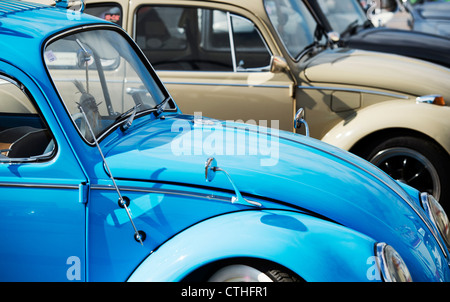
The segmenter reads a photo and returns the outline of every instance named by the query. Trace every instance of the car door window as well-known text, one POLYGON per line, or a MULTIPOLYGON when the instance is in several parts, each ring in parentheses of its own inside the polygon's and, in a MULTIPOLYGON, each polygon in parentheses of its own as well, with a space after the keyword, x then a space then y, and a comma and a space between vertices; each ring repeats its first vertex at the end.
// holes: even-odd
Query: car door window
POLYGON ((264 5, 270 20, 277 31, 282 41, 292 58, 297 59, 305 49, 313 43, 318 26, 311 13, 304 2, 300 0, 282 0, 278 1, 270 0, 265 0, 264 5))
POLYGON ((116 3, 100 3, 90 4, 88 3, 85 8, 84 13, 86 13, 106 20, 117 24, 122 27, 122 10, 120 5, 116 3))
POLYGON ((53 152, 55 145, 51 134, 40 115, 33 104, 24 86, 16 81, 5 76, 0 75, 0 162, 23 161, 31 161, 50 157, 53 152))
POLYGON ((158 70, 216 71, 243 71, 257 68, 264 69, 269 65, 271 55, 265 43, 253 23, 242 17, 220 10, 202 8, 151 6, 142 6, 137 10, 135 39, 157 71, 158 70))

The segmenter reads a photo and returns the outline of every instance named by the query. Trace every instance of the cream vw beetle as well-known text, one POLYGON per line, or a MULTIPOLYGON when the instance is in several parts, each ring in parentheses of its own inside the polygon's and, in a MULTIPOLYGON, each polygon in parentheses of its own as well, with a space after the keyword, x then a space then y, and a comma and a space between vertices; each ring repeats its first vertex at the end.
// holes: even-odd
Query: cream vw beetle
POLYGON ((436 196, 448 210, 450 203, 450 108, 450 70, 422 61, 394 55, 333 47, 332 35, 323 33, 307 5, 302 0, 261 0, 249 1, 231 0, 215 1, 151 0, 87 0, 85 12, 99 16, 122 25, 139 44, 176 100, 183 112, 227 120, 237 120, 257 123, 286 130, 305 133, 303 129, 295 129, 293 121, 297 111, 302 108, 312 136, 354 153, 372 162, 396 179, 436 196))

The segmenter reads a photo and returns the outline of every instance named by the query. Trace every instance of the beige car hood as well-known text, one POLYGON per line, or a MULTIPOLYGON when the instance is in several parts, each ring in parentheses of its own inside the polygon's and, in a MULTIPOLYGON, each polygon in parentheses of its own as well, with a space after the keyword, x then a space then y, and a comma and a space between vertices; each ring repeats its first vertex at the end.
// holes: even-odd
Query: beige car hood
POLYGON ((450 69, 445 68, 434 64, 419 60, 396 55, 359 50, 338 49, 324 51, 312 59, 308 64, 304 72, 305 77, 311 82, 350 85, 362 86, 387 90, 418 96, 420 95, 439 94, 443 95, 447 102, 450 100, 450 69))

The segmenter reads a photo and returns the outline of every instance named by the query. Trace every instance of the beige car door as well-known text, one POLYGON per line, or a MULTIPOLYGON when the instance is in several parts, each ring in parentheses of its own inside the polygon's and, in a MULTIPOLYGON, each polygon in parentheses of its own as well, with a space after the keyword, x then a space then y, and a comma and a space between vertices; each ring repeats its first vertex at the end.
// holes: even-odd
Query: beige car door
POLYGON ((183 113, 201 115, 219 119, 245 122, 292 131, 295 106, 292 94, 293 82, 286 73, 270 73, 271 53, 258 29, 249 19, 223 10, 184 6, 142 5, 136 10, 133 36, 164 82, 183 113))

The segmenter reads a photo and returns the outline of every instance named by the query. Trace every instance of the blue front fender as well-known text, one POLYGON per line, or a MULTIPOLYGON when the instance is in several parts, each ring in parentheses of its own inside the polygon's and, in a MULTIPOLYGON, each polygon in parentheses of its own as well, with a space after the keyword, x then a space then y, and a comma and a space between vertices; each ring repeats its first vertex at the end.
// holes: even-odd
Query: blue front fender
POLYGON ((247 257, 267 260, 278 264, 291 270, 307 281, 380 281, 380 276, 374 257, 374 240, 362 234, 331 222, 304 214, 295 212, 274 210, 264 210, 262 211, 244 211, 218 216, 197 224, 180 233, 165 243, 145 259, 130 277, 128 281, 179 281, 194 271, 207 264, 224 259, 247 257))

